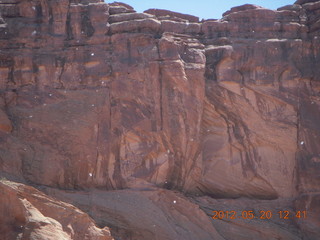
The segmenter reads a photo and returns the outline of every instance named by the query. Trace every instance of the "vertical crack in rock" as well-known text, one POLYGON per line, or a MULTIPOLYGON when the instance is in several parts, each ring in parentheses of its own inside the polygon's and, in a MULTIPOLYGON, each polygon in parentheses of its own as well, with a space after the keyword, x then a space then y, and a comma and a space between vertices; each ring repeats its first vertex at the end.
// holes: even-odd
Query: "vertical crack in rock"
POLYGON ((118 239, 236 239, 319 239, 319 211, 320 132, 319 63, 320 59, 319 26, 320 0, 298 0, 295 4, 272 10, 249 4, 233 8, 219 20, 210 19, 199 22, 197 17, 170 11, 152 9, 139 14, 130 6, 117 2, 109 4, 99 0, 70 0, 48 1, 7 0, 0 2, 0 190, 6 196, 0 199, 0 219, 4 219, 7 239, 13 239, 17 237, 47 239, 47 233, 61 234, 55 238, 76 239, 112 239, 107 226, 115 226, 111 233, 118 239), (240 213, 249 209, 256 214, 263 210, 277 211, 289 209, 293 217, 289 222, 279 218, 271 221, 252 220, 212 219, 213 210, 230 211, 232 207, 240 213), (90 217, 69 205, 62 204, 59 200, 72 203, 90 214, 101 228, 96 227, 90 217), (294 218, 294 212, 308 210, 308 219, 294 218), (45 195, 24 184, 33 185, 44 191, 45 195), (19 184, 1 179, 4 177, 26 183, 19 184), (79 221, 75 223, 70 216, 75 216, 79 221), (64 208, 67 215, 58 210, 64 208))
MULTIPOLYGON (((296 131, 297 137, 297 143, 296 141, 297 147, 297 151, 295 155, 296 157, 295 161, 298 167, 300 165, 300 161, 302 161, 303 155, 302 157, 302 152, 301 148, 304 146, 301 146, 301 136, 300 132, 303 131, 301 125, 301 83, 299 83, 298 90, 297 109, 297 133, 296 131)), ((297 170, 297 180, 300 180, 300 171, 297 166, 296 172, 297 170)), ((298 183, 296 187, 298 191, 301 191, 301 189, 298 189, 301 187, 298 183)))
POLYGON ((10 85, 12 84, 14 87, 16 84, 14 77, 14 69, 15 71, 14 60, 12 59, 8 59, 7 61, 6 59, 7 66, 9 70, 8 73, 8 79, 7 84, 10 85))
POLYGON ((62 89, 64 88, 64 84, 62 80, 62 77, 65 71, 66 57, 57 57, 55 60, 55 64, 58 69, 60 70, 58 76, 58 81, 60 86, 58 88, 62 89))
POLYGON ((34 82, 37 89, 41 89, 41 83, 38 76, 39 68, 36 61, 37 61, 37 58, 34 54, 32 57, 32 72, 34 76, 34 82))
POLYGON ((157 50, 158 58, 159 74, 158 72, 159 90, 159 94, 160 114, 160 131, 164 130, 163 129, 163 96, 163 91, 162 80, 163 76, 162 71, 162 64, 163 60, 161 58, 159 43, 159 40, 157 40, 157 46, 156 44, 157 50))
MULTIPOLYGON (((35 9, 37 22, 41 23, 42 22, 43 12, 42 6, 41 3, 39 3, 34 6, 35 9)), ((53 20, 50 20, 51 19, 53 18, 51 9, 50 7, 49 12, 49 23, 53 20)))
POLYGON ((89 15, 89 9, 90 8, 86 7, 81 11, 81 31, 88 37, 92 37, 95 31, 95 30, 92 25, 89 15))
POLYGON ((72 24, 71 22, 71 18, 70 7, 71 3, 69 3, 68 8, 67 14, 66 25, 66 33, 67 37, 66 39, 67 41, 72 40, 74 39, 73 32, 72 24))
POLYGON ((114 151, 115 163, 112 178, 113 176, 113 180, 116 184, 116 188, 118 189, 122 189, 126 187, 125 182, 122 176, 121 169, 121 165, 120 148, 120 140, 117 145, 116 147, 115 145, 114 151))
MULTIPOLYGON (((50 34, 54 34, 54 16, 52 7, 49 1, 48 3, 44 2, 45 10, 45 11, 49 11, 45 14, 47 14, 47 16, 42 16, 42 10, 41 4, 40 6, 41 8, 38 9, 36 7, 37 12, 37 16, 39 23, 42 23, 43 19, 41 18, 46 17, 48 18, 44 20, 47 21, 48 21, 48 31, 50 34), (41 10, 41 16, 40 13, 38 18, 38 13, 39 9, 41 10)), ((35 30, 38 31, 40 31, 40 29, 35 30)))

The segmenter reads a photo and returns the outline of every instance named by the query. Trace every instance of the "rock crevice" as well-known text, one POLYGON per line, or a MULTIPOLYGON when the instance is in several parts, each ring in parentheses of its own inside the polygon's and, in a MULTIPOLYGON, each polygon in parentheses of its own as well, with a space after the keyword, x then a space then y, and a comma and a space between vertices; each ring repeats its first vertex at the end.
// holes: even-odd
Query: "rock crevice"
MULTIPOLYGON (((3 0, 0 6, 0 176, 38 187, 49 195, 71 203, 89 213, 100 226, 112 226, 114 238, 149 239, 208 239, 248 239, 240 236, 250 236, 254 239, 286 238, 291 239, 314 239, 320 235, 316 215, 319 210, 317 204, 319 196, 320 116, 320 71, 318 67, 320 58, 319 1, 298 1, 275 11, 252 5, 245 5, 233 8, 217 20, 212 19, 199 21, 198 17, 154 8, 138 14, 132 7, 122 3, 105 3, 99 0, 59 0, 3 0), (211 222, 209 211, 217 208, 226 209, 226 202, 245 210, 253 204, 256 212, 260 204, 277 212, 277 202, 295 211, 309 210, 311 219, 292 219, 293 225, 278 221, 266 223, 276 231, 259 228, 259 222, 211 222), (158 227, 144 226, 132 219, 138 213, 129 209, 138 206, 139 201, 149 206, 166 220, 153 223, 158 227), (120 201, 118 209, 112 209, 98 199, 112 197, 112 204, 117 204, 117 192, 137 202, 120 201), (172 222, 190 227, 192 234, 188 235, 185 227, 170 228, 172 222), (89 189, 92 202, 81 199, 89 189), (192 214, 184 214, 182 207, 190 207, 192 214), (194 213, 200 220, 191 220, 194 213), (136 227, 142 232, 133 232, 136 227)), ((18 234, 44 234, 40 226, 42 219, 50 231, 56 229, 64 239, 77 239, 61 219, 53 218, 38 210, 35 204, 29 201, 33 196, 26 195, 28 203, 15 196, 15 204, 41 217, 31 226, 27 217, 22 222, 29 230, 18 234)), ((110 239, 104 229, 97 230, 90 218, 84 221, 91 226, 86 239, 110 239), (96 238, 89 234, 98 234, 102 238, 96 238)), ((21 191, 11 182, 1 183, 3 193, 21 191)), ((21 185, 22 196, 33 187, 21 185)), ((6 222, 3 232, 11 234, 6 222)), ((45 195, 43 205, 52 198, 45 195)), ((140 214, 139 219, 151 218, 140 214)), ((10 206, 10 201, 6 198, 6 206, 10 206)))

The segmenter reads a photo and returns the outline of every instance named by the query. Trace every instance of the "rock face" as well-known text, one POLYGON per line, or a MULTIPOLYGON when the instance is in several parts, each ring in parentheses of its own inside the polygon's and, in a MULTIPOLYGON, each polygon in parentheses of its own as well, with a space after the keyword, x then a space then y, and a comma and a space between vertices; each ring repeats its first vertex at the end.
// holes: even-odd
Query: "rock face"
POLYGON ((113 240, 107 227, 100 229, 94 225, 93 221, 89 216, 73 206, 56 200, 49 197, 32 187, 4 180, 1 180, 0 185, 1 198, 0 212, 1 216, 0 229, 1 239, 7 240, 14 239, 46 239, 50 240, 61 239, 61 240, 76 239, 113 240))
POLYGON ((96 0, 1 0, 0 8, 0 175, 10 180, 1 183, 4 206, 1 211, 0 229, 8 239, 58 239, 81 239, 112 239, 106 227, 111 227, 111 234, 116 239, 319 239, 320 153, 320 1, 298 1, 275 11, 248 4, 233 8, 224 14, 222 19, 200 21, 197 17, 165 10, 153 9, 138 14, 131 6, 117 2, 109 4, 96 0), (238 219, 234 221, 210 219, 214 210, 235 211, 274 211, 274 218, 265 220, 238 219), (49 210, 48 201, 70 210, 70 215, 57 214, 56 206, 49 210), (288 221, 280 218, 277 212, 290 210, 293 217, 288 221), (102 229, 98 228, 86 214, 61 201, 68 202, 87 212, 102 229), (307 211, 308 218, 296 217, 296 213, 307 211), (71 215, 83 220, 74 224, 71 215))
POLYGON ((178 193, 168 190, 148 187, 143 189, 108 191, 94 190, 87 192, 78 191, 77 193, 64 191, 53 189, 47 189, 47 193, 55 197, 78 205, 84 210, 88 212, 96 220, 99 225, 106 226, 110 226, 112 235, 117 239, 185 239, 189 240, 198 239, 215 239, 220 240, 224 239, 217 231, 206 214, 196 204, 192 203, 185 197, 178 193))

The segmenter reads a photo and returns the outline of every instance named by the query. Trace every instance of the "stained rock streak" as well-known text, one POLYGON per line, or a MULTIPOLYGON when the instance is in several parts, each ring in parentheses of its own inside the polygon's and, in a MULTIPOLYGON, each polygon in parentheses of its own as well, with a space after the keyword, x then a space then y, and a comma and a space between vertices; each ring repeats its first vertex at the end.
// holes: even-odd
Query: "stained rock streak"
POLYGON ((6 239, 34 238, 47 239, 113 239, 316 239, 320 236, 318 219, 320 188, 320 77, 320 1, 304 0, 282 7, 275 11, 248 4, 230 9, 218 20, 201 20, 195 16, 157 9, 151 9, 139 14, 129 5, 117 2, 109 4, 99 0, 0 0, 0 160, 1 192, 0 233, 6 239), (280 219, 245 221, 211 220, 212 210, 237 210, 308 211, 308 219, 296 218, 285 221, 280 219), (71 215, 57 214, 63 207, 71 215), (81 219, 76 221, 69 216, 81 219))

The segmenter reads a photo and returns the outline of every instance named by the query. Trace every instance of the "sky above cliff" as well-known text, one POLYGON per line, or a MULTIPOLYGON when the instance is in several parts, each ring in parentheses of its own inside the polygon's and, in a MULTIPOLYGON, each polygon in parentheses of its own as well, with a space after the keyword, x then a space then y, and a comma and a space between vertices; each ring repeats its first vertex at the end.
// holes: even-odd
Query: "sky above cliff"
MULTIPOLYGON (((245 1, 239 0, 179 0, 160 0, 156 1, 148 0, 118 0, 118 2, 122 2, 130 5, 135 8, 136 12, 142 12, 150 8, 154 8, 165 9, 182 13, 185 13, 197 16, 201 19, 203 18, 205 19, 214 18, 218 19, 221 18, 222 14, 231 8, 231 7, 238 6, 249 3, 261 6, 267 8, 271 9, 275 9, 289 4, 293 4, 296 0, 249 0, 245 1)), ((113 2, 111 1, 105 1, 108 2, 113 2)))

